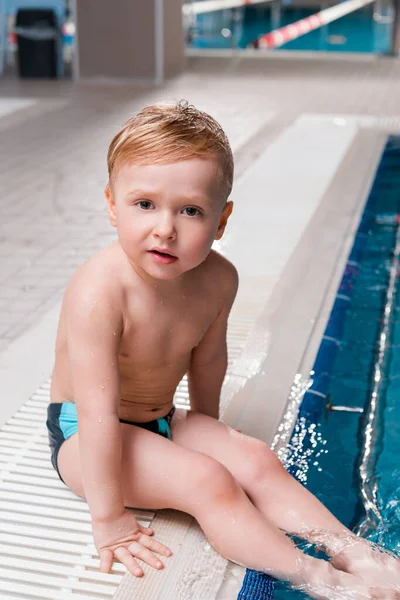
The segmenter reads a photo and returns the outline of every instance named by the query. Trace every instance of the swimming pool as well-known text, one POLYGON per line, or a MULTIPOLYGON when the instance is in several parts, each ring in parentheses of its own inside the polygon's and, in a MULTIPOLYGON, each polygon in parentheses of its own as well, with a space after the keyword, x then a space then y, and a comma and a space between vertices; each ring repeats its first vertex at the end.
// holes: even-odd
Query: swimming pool
MULTIPOLYGON (((377 345, 382 327, 391 267, 396 267, 395 280, 398 274, 398 266, 392 257, 399 226, 400 202, 400 138, 393 137, 388 140, 366 205, 312 372, 313 383, 303 399, 286 457, 289 470, 301 481, 348 527, 355 530, 363 524, 366 515, 361 494, 360 468, 364 457, 365 429, 375 377, 375 365, 379 357, 377 345)), ((383 378, 374 428, 377 434, 371 446, 373 461, 370 482, 376 486, 377 507, 382 519, 376 518, 376 527, 369 528, 367 538, 400 554, 400 468, 398 458, 400 442, 400 289, 396 289, 385 345, 383 378)), ((275 598, 290 599, 303 596, 277 583, 275 598)))
MULTIPOLYGON (((313 14, 322 8, 317 5, 312 8, 300 8, 291 6, 291 2, 284 2, 278 13, 272 4, 251 6, 234 9, 227 9, 198 15, 186 25, 187 46, 195 48, 245 48, 259 36, 272 30, 290 24, 313 14)), ((381 2, 379 6, 375 3, 347 15, 282 46, 283 50, 302 50, 338 52, 372 52, 380 54, 389 53, 391 42, 392 8, 389 3, 381 2)))
MULTIPOLYGON (((311 374, 312 385, 304 395, 290 442, 281 456, 290 472, 306 485, 346 526, 354 530, 365 527, 365 511, 361 491, 366 482, 361 478, 368 441, 365 434, 367 420, 371 413, 373 395, 376 391, 376 364, 383 367, 376 413, 371 443, 369 488, 376 487, 376 499, 378 518, 372 513, 374 527, 367 527, 367 538, 400 554, 400 470, 398 458, 400 430, 400 302, 399 262, 393 251, 400 238, 400 137, 391 137, 386 144, 343 274, 311 374), (391 312, 387 311, 390 285, 395 282, 391 312), (383 359, 379 351, 378 343, 384 341, 383 359)), ((265 582, 262 594, 253 596, 248 583, 257 588, 257 575, 248 570, 242 590, 242 600, 264 599, 272 597, 265 582)), ((274 597, 283 600, 305 598, 302 594, 289 589, 283 584, 277 583, 274 597)), ((313 551, 309 545, 303 543, 302 548, 309 552, 313 551)), ((258 575, 262 588, 262 576, 258 575)))

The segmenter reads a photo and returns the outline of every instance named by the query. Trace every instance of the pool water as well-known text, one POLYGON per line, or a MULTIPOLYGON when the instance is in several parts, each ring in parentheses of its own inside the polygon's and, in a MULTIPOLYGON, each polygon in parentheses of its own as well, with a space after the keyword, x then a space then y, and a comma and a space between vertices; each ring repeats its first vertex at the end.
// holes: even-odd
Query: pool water
MULTIPOLYGON (((198 15, 189 28, 189 46, 199 48, 245 48, 261 35, 278 27, 282 27, 318 12, 319 8, 295 8, 284 2, 279 16, 274 16, 270 5, 258 5, 235 9, 229 9, 198 15)), ((283 50, 302 50, 340 52, 372 52, 380 54, 389 53, 391 44, 392 10, 390 5, 382 5, 377 12, 375 3, 349 14, 323 27, 298 38, 282 46, 283 50)))
MULTIPOLYGON (((377 353, 377 339, 382 318, 397 227, 397 217, 400 213, 400 138, 390 138, 382 157, 336 299, 314 366, 313 385, 304 398, 289 448, 288 462, 290 471, 332 511, 348 528, 355 529, 365 515, 359 492, 360 481, 358 472, 365 417, 358 412, 330 411, 326 409, 327 403, 353 408, 365 408, 368 404, 372 386, 373 367, 377 353)), ((399 281, 387 344, 386 365, 380 402, 380 415, 376 451, 377 460, 376 479, 378 486, 378 504, 383 520, 368 538, 400 554, 400 463, 399 459, 400 437, 400 285, 399 281)), ((292 598, 305 596, 289 590, 283 584, 278 584, 275 598, 292 598)))

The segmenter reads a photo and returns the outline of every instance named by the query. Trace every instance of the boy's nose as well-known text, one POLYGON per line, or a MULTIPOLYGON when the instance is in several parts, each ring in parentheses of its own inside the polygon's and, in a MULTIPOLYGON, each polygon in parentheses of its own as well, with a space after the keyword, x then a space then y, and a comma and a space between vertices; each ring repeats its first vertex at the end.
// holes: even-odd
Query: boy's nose
POLYGON ((176 239, 176 233, 175 226, 173 218, 168 216, 164 216, 164 217, 158 220, 154 228, 153 232, 155 236, 161 239, 176 239))

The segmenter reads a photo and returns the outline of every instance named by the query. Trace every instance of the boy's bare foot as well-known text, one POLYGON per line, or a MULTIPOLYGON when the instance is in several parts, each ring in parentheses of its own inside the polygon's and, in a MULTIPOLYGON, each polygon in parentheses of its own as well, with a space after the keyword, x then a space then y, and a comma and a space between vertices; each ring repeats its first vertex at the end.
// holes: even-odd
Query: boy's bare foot
POLYGON ((400 599, 400 559, 393 554, 370 542, 353 534, 346 532, 341 535, 330 532, 314 531, 307 535, 308 540, 320 546, 331 558, 330 563, 334 568, 360 578, 366 584, 375 588, 391 589, 397 592, 400 599))
POLYGON ((385 586, 372 586, 360 577, 354 575, 334 568, 330 563, 322 560, 316 560, 306 556, 298 562, 298 572, 293 587, 304 592, 316 600, 400 600, 400 593, 394 589, 389 589, 385 586))
POLYGON ((331 563, 335 568, 356 575, 369 584, 379 586, 381 585, 398 591, 400 596, 400 559, 363 539, 357 542, 350 543, 345 548, 331 558, 331 563))

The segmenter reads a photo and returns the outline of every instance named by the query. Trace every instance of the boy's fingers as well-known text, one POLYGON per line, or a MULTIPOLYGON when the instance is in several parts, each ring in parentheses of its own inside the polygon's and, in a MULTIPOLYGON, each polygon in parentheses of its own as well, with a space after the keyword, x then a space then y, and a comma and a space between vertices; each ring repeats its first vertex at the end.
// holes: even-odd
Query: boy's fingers
POLYGON ((135 559, 126 547, 121 546, 114 550, 114 554, 123 565, 129 570, 131 574, 137 577, 141 577, 143 575, 143 571, 135 559))
MULTIPOLYGON (((165 546, 147 534, 140 535, 140 542, 136 541, 127 546, 120 546, 112 550, 107 548, 100 551, 100 572, 105 573, 110 573, 112 567, 114 555, 134 576, 140 577, 143 575, 143 571, 137 562, 134 557, 137 557, 150 566, 156 569, 162 569, 164 565, 157 556, 152 553, 156 552, 165 556, 171 556, 172 552, 165 546)), ((140 528, 146 530, 148 528, 140 528)))
POLYGON ((141 537, 140 539, 140 543, 145 547, 154 552, 165 555, 166 556, 171 556, 172 554, 171 550, 167 547, 153 538, 148 539, 150 538, 141 537))
POLYGON ((113 553, 110 549, 107 549, 100 551, 100 572, 107 573, 111 571, 113 560, 113 553))
POLYGON ((162 562, 148 549, 145 546, 138 542, 132 542, 128 547, 128 549, 133 555, 149 565, 150 566, 156 569, 160 569, 164 566, 162 562))

